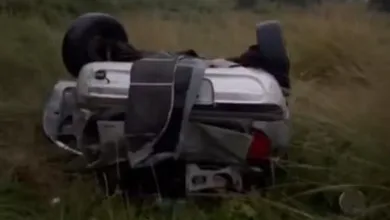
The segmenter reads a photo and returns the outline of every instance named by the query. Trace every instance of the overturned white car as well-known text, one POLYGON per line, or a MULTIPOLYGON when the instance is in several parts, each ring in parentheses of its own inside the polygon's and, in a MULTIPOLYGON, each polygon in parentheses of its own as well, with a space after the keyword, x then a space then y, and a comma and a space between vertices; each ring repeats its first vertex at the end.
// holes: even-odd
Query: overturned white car
POLYGON ((223 59, 209 59, 201 57, 191 50, 172 53, 166 52, 148 52, 135 49, 128 41, 124 28, 116 19, 106 14, 88 13, 76 19, 66 34, 63 43, 63 59, 68 71, 74 76, 74 80, 59 80, 54 87, 44 109, 43 128, 46 136, 58 146, 85 158, 89 168, 96 172, 100 184, 110 195, 117 187, 129 194, 136 195, 159 193, 165 196, 179 196, 208 193, 223 190, 242 193, 256 187, 264 187, 273 177, 273 159, 285 155, 289 142, 289 129, 288 124, 290 115, 286 99, 290 88, 288 76, 289 70, 289 61, 284 45, 279 23, 271 21, 259 24, 256 30, 257 42, 239 57, 223 59))

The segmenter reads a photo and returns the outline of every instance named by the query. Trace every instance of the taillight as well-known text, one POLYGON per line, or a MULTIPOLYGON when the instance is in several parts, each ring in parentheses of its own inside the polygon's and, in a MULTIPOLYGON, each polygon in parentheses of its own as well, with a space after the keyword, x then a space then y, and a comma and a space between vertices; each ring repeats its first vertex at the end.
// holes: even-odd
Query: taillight
POLYGON ((253 137, 251 145, 247 155, 247 160, 250 161, 255 162, 261 160, 269 159, 269 158, 271 154, 271 142, 267 135, 265 134, 261 131, 254 131, 253 133, 253 137))

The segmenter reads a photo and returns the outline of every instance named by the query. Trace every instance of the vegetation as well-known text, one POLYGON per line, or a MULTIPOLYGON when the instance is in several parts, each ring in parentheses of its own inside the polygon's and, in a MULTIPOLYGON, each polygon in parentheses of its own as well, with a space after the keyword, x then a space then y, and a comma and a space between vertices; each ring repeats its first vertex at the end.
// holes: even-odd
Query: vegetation
POLYGON ((369 6, 371 6, 373 8, 388 12, 390 12, 390 2, 385 0, 370 0, 369 2, 369 6))
POLYGON ((189 1, 142 1, 144 5, 128 4, 122 7, 122 1, 62 0, 8 0, 0 2, 0 25, 2 29, 0 41, 0 219, 66 219, 76 220, 95 219, 99 220, 146 219, 321 219, 390 219, 390 183, 389 168, 390 143, 388 136, 390 121, 389 111, 390 65, 387 54, 390 49, 390 19, 386 15, 369 12, 361 5, 325 4, 304 9, 286 7, 270 9, 261 13, 229 10, 235 6, 235 2, 222 4, 216 0, 190 2, 199 6, 192 8, 186 6, 189 1), (151 203, 137 204, 124 204, 117 198, 102 201, 90 177, 65 172, 72 165, 66 164, 68 156, 54 148, 44 139, 40 129, 41 111, 44 99, 55 81, 61 77, 69 77, 65 71, 60 56, 60 49, 63 33, 70 19, 88 10, 101 10, 113 12, 126 25, 131 41, 140 48, 151 49, 172 49, 193 48, 210 56, 230 56, 239 53, 254 41, 254 26, 257 21, 271 18, 282 20, 292 62, 293 96, 290 101, 293 111, 293 136, 291 154, 286 168, 288 176, 270 190, 265 198, 255 194, 242 198, 227 199, 217 205, 189 201, 185 204, 156 206, 151 203), (352 218, 339 215, 334 209, 336 194, 346 188, 359 188, 367 195, 368 209, 363 211, 360 216, 352 218), (220 11, 203 9, 219 6, 225 10, 220 11), (153 6, 166 3, 165 10, 153 6), (61 198, 59 203, 52 198, 61 198))

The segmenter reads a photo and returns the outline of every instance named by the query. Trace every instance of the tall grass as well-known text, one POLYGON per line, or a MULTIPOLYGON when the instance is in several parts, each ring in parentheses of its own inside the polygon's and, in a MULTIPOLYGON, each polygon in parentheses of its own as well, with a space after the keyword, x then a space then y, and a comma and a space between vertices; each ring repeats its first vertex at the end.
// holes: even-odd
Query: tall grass
MULTIPOLYGON (((211 207, 190 201, 185 205, 177 205, 166 208, 145 204, 127 206, 116 200, 101 201, 94 189, 94 185, 89 178, 64 174, 61 170, 68 166, 55 160, 68 158, 45 141, 40 131, 40 117, 42 104, 53 83, 60 77, 68 77, 61 62, 60 53, 61 40, 67 19, 54 25, 32 10, 22 16, 12 13, 8 9, 0 15, 0 24, 2 31, 0 38, 0 196, 0 215, 7 219, 100 219, 221 219, 343 219, 334 210, 335 194, 346 188, 359 188, 366 193, 370 207, 361 219, 389 219, 390 184, 389 169, 390 142, 387 137, 389 129, 390 64, 387 54, 390 48, 389 18, 383 15, 368 13, 361 5, 319 5, 306 9, 286 8, 259 14, 246 11, 222 11, 218 13, 167 13, 158 10, 138 11, 121 11, 116 14, 127 28, 131 42, 139 48, 161 50, 173 50, 193 48, 206 55, 224 57, 238 54, 255 41, 254 27, 257 22, 266 19, 278 19, 282 21, 292 63, 293 96, 290 101, 293 112, 293 135, 291 153, 287 166, 287 178, 271 189, 267 197, 252 196, 227 200, 217 206, 211 207), (49 199, 58 196, 62 199, 60 204, 53 207, 49 205, 49 199)), ((73 4, 86 4, 82 10, 79 6, 71 17, 82 11, 89 10, 89 4, 82 1, 73 4)), ((41 4, 30 6, 46 8, 41 4)), ((29 1, 18 1, 22 5, 29 1)))

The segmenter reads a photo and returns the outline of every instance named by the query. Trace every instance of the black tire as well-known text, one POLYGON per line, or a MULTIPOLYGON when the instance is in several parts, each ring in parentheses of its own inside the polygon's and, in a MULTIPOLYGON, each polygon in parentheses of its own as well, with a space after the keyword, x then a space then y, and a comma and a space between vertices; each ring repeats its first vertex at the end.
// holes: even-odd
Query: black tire
POLYGON ((257 25, 256 34, 257 45, 260 53, 262 55, 263 63, 265 64, 264 69, 274 75, 281 86, 287 89, 290 89, 289 70, 290 72, 290 63, 285 44, 283 37, 282 29, 280 23, 277 21, 265 21, 257 25))
POLYGON ((109 15, 101 13, 87 13, 77 18, 71 25, 67 31, 63 40, 62 49, 62 57, 65 67, 72 76, 77 77, 81 68, 88 63, 96 61, 104 61, 108 59, 105 55, 99 56, 91 56, 91 50, 97 52, 97 48, 91 48, 91 42, 98 37, 106 41, 114 41, 128 43, 128 38, 125 29, 115 18, 109 15))

